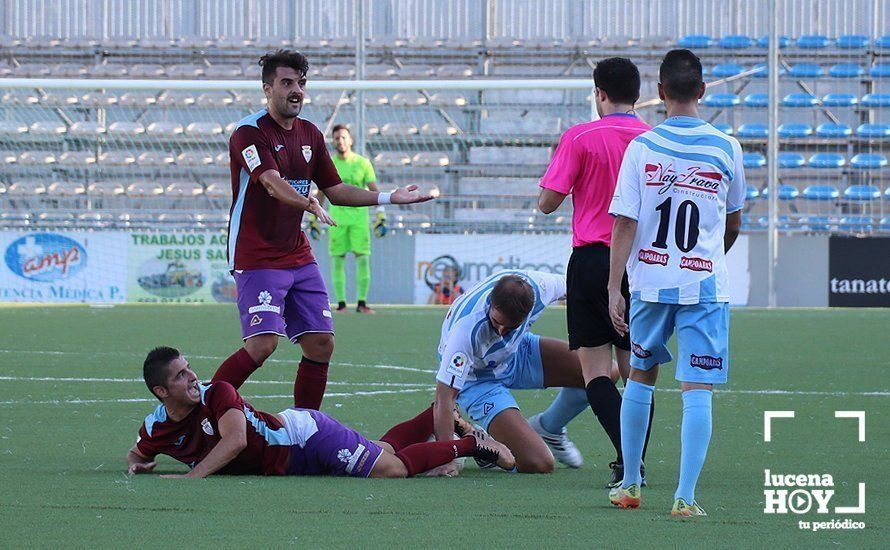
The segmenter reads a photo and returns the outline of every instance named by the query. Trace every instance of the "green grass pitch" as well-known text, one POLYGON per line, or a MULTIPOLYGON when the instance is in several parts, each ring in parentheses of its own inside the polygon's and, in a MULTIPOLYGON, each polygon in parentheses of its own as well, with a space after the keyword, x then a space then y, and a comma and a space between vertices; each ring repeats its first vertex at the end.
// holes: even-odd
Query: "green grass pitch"
MULTIPOLYGON (((234 306, 120 306, 115 308, 25 306, 0 308, 0 416, 0 546, 79 547, 145 546, 158 547, 604 547, 609 548, 736 547, 882 547, 890 540, 887 463, 890 458, 890 339, 890 312, 877 310, 733 310, 730 384, 714 396, 714 436, 696 496, 711 516, 693 521, 673 521, 668 514, 678 473, 680 402, 672 367, 663 367, 647 469, 650 483, 640 510, 622 511, 610 508, 604 486, 610 455, 608 441, 589 410, 569 425, 569 432, 585 456, 585 467, 537 476, 478 470, 472 463, 455 479, 366 480, 331 478, 212 478, 205 480, 167 480, 152 476, 124 476, 124 453, 133 443, 140 422, 155 405, 140 380, 142 359, 151 346, 163 344, 181 348, 199 375, 207 380, 221 360, 241 345, 234 306), (830 473, 835 481, 833 505, 855 506, 857 482, 868 483, 865 515, 764 515, 763 479, 766 468, 775 473, 830 473), (846 517, 865 522, 865 530, 803 531, 798 521, 822 521, 846 517), (775 421, 772 443, 763 442, 764 410, 795 410, 796 419, 775 421), (855 420, 834 418, 834 410, 866 410, 866 442, 858 442, 855 420)), ((383 308, 375 316, 337 315, 337 345, 323 410, 372 438, 428 405, 432 398, 436 348, 444 308, 383 308)), ((245 397, 260 409, 275 412, 288 406, 299 350, 283 341, 273 357, 242 390, 245 397)), ((526 415, 545 409, 556 390, 517 392, 526 415)), ((537 323, 536 333, 559 337, 564 336, 564 309, 553 309, 537 323)), ((183 471, 182 465, 162 458, 159 472, 183 471)))

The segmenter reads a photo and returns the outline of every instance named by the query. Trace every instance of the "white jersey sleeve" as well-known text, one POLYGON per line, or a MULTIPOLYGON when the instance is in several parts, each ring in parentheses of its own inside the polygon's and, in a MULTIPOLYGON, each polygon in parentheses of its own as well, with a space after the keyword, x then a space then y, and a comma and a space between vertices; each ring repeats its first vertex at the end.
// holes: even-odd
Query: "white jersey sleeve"
POLYGON ((467 323, 461 323, 449 333, 446 341, 440 352, 439 368, 436 377, 437 381, 457 390, 462 389, 473 367, 473 348, 470 333, 462 325, 467 323))
POLYGON ((641 189, 642 179, 639 167, 641 146, 635 141, 629 144, 622 161, 618 176, 615 190, 609 210, 610 215, 626 217, 638 221, 641 205, 641 189))
POLYGON ((534 271, 530 271, 526 273, 528 277, 536 286, 540 299, 544 306, 550 305, 557 302, 565 299, 567 291, 566 280, 564 275, 546 272, 534 271))
POLYGON ((743 153, 741 146, 738 141, 732 140, 735 167, 733 180, 731 181, 726 200, 726 213, 729 214, 739 211, 743 208, 746 195, 747 184, 744 170, 743 153))

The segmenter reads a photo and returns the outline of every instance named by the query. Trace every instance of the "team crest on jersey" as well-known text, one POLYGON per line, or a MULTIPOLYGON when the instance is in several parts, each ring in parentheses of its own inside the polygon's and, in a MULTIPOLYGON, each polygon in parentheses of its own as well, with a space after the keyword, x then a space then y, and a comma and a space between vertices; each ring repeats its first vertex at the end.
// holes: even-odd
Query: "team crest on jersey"
POLYGON ((638 254, 638 260, 644 263, 655 265, 667 266, 669 258, 669 254, 663 253, 648 249, 641 249, 638 254))
POLYGON ((680 268, 683 269, 688 269, 694 271, 701 271, 712 272, 713 265, 711 260, 694 257, 686 257, 681 257, 680 268))
POLYGON ((694 354, 690 354, 690 366, 700 368, 706 370, 722 370, 723 358, 710 356, 706 355, 698 356, 694 354))
POLYGON ((201 421, 202 429, 205 434, 212 436, 214 435, 214 431, 212 426, 208 419, 206 418, 201 421))
POLYGON ((303 145, 301 149, 302 149, 302 154, 306 162, 309 163, 312 157, 312 149, 310 145, 303 145))
POLYGON ((464 366, 468 363, 468 358, 466 354, 462 352, 457 352, 452 356, 446 369, 448 373, 458 377, 462 375, 464 366))
POLYGON ((266 311, 280 314, 280 306, 275 306, 271 305, 272 297, 270 291, 264 290, 258 294, 258 305, 252 306, 248 309, 248 313, 252 314, 257 312, 266 311))

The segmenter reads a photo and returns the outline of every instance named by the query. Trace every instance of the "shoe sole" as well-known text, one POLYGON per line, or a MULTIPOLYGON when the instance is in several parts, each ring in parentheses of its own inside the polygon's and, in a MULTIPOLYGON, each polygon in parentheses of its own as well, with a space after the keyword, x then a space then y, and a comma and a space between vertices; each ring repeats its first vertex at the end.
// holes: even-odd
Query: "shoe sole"
POLYGON ((619 508, 624 509, 637 509, 640 505, 641 501, 638 499, 624 498, 624 497, 616 501, 610 500, 611 504, 619 508))

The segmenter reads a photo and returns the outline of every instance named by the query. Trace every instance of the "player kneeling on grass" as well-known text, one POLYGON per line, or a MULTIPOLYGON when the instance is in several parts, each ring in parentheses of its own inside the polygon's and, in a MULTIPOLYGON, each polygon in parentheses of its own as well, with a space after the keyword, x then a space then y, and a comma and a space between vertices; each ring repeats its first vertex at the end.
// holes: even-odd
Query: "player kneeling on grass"
POLYGON ((378 441, 370 440, 327 415, 316 410, 290 409, 274 414, 256 410, 240 396, 232 383, 216 378, 211 384, 202 384, 178 350, 161 346, 149 352, 143 367, 145 381, 149 389, 162 403, 147 416, 134 446, 127 454, 128 473, 150 473, 156 465, 155 456, 165 454, 189 466, 191 470, 188 474, 161 476, 199 478, 214 474, 245 475, 316 475, 399 478, 413 476, 451 462, 458 457, 472 456, 480 460, 490 461, 505 469, 514 468, 514 457, 505 446, 476 431, 466 432, 467 422, 452 417, 453 426, 463 436, 455 440, 427 442, 433 431, 432 407, 407 421, 393 427, 378 441))
MULTIPOLYGON (((566 294, 566 279, 560 275, 534 271, 508 270, 499 272, 481 282, 451 305, 444 321, 438 350, 439 362, 434 413, 437 440, 444 441, 451 437, 452 410, 456 402, 478 423, 513 452, 519 473, 548 473, 554 470, 554 456, 566 465, 578 467, 583 461, 579 451, 568 438, 563 423, 554 433, 544 429, 538 415, 526 421, 510 389, 540 389, 550 387, 584 388, 584 380, 578 356, 565 341, 534 335, 528 331, 547 306, 564 298, 566 294)), ((456 465, 449 464, 436 470, 437 474, 454 475, 456 465)), ((568 422, 582 410, 574 410, 563 419, 568 422)), ((617 367, 613 367, 612 382, 618 378, 617 367)))

